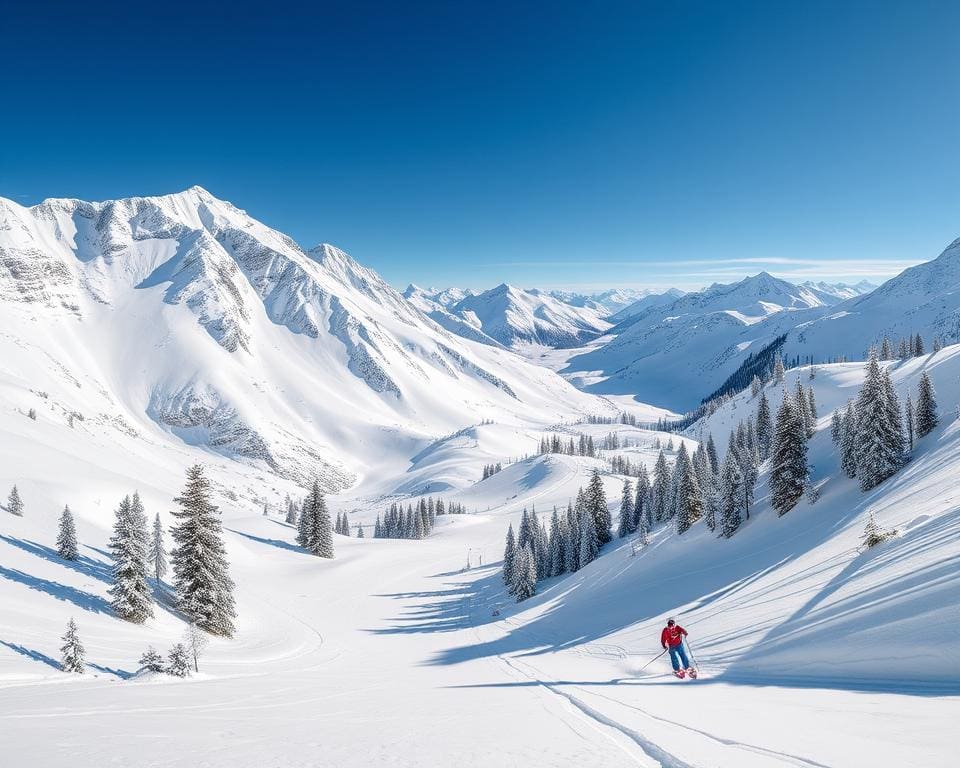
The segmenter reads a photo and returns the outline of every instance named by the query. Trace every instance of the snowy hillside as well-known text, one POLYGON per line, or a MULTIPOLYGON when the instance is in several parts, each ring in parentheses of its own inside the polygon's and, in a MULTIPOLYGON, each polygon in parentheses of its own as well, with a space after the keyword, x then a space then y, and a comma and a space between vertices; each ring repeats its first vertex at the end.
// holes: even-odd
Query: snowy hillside
POLYGON ((672 288, 662 293, 652 293, 642 297, 622 308, 607 318, 610 322, 618 324, 651 308, 667 306, 686 294, 677 288, 672 288))
POLYGON ((554 290, 546 291, 550 296, 574 307, 584 307, 592 309, 606 319, 617 313, 641 299, 655 294, 654 290, 648 289, 617 288, 599 292, 589 293, 584 293, 572 291, 554 290))

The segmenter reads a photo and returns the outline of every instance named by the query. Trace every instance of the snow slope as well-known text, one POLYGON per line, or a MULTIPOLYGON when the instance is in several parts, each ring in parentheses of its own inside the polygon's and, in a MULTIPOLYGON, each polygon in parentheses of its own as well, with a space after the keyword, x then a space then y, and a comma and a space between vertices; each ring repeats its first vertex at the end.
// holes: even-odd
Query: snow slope
MULTIPOLYGON (((106 610, 106 522, 119 494, 140 487, 149 513, 166 511, 181 482, 171 460, 154 467, 123 456, 137 443, 104 446, 42 481, 22 483, 27 515, 22 520, 0 512, 0 710, 8 748, 37 766, 174 765, 241 766, 463 765, 732 766, 949 766, 954 759, 952 724, 960 711, 960 671, 956 667, 958 519, 948 490, 956 471, 958 347, 897 368, 898 384, 913 384, 921 367, 931 370, 946 417, 905 472, 866 496, 845 480, 828 480, 821 500, 776 518, 760 493, 752 519, 729 541, 716 540, 697 525, 680 540, 664 527, 638 557, 618 542, 580 573, 544 582, 539 595, 519 606, 507 601, 497 567, 506 526, 527 506, 543 514, 571 498, 601 462, 562 455, 518 460, 493 477, 448 495, 477 513, 442 518, 433 537, 421 542, 336 538, 337 559, 319 562, 292 545, 294 531, 245 495, 226 495, 244 481, 273 503, 284 492, 224 459, 211 461, 241 610, 236 639, 214 641, 201 662, 202 675, 183 681, 128 678, 148 642, 163 650, 180 637, 183 623, 167 608, 143 626, 124 624, 106 610), (687 627, 704 678, 694 683, 673 681, 664 658, 653 662, 663 617, 673 614, 687 627), (91 666, 86 678, 69 678, 54 670, 59 634, 70 615, 76 617, 91 666), (64 499, 79 513, 83 560, 64 565, 52 552, 55 520, 64 499), (884 524, 903 526, 904 536, 862 556, 853 551, 868 509, 876 506, 884 524)), ((494 424, 446 437, 413 464, 464 478, 515 442, 504 426, 494 424)), ((86 444, 83 432, 64 433, 41 413, 36 422, 18 414, 16 442, 3 441, 0 485, 28 460, 48 464, 86 444)), ((814 382, 826 424, 826 403, 844 401, 861 376, 856 365, 823 367, 814 382)), ((367 525, 381 506, 358 488, 330 501, 367 525)), ((719 411, 709 427, 718 436, 753 405, 741 397, 719 411)), ((829 437, 822 432, 813 441, 818 478, 828 473, 829 437)), ((654 437, 626 426, 586 425, 587 431, 621 431, 632 440, 654 437)), ((616 509, 622 479, 604 477, 610 507, 616 509)))

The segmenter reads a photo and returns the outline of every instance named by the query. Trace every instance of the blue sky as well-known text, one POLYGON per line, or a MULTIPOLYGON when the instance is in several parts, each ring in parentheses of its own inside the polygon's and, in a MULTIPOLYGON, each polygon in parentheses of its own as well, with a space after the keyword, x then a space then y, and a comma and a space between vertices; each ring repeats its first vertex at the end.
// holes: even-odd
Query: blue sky
POLYGON ((767 270, 786 278, 877 279, 935 255, 960 233, 960 69, 956 58, 960 5, 954 2, 861 2, 341 3, 304 8, 279 2, 228 6, 54 3, 7 4, 0 60, 0 194, 27 205, 53 195, 97 199, 170 192, 199 184, 305 244, 332 241, 394 282, 485 287, 504 281, 540 287, 695 286, 767 270))

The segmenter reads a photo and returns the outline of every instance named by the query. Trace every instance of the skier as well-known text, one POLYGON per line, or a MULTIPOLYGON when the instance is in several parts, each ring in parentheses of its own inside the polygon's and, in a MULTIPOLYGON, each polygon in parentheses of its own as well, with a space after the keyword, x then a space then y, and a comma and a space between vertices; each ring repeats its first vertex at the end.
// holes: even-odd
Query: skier
POLYGON ((683 642, 688 633, 685 629, 676 623, 675 619, 669 618, 661 634, 661 644, 664 649, 669 651, 672 665, 676 676, 682 679, 688 674, 691 678, 696 678, 696 672, 689 662, 683 642))

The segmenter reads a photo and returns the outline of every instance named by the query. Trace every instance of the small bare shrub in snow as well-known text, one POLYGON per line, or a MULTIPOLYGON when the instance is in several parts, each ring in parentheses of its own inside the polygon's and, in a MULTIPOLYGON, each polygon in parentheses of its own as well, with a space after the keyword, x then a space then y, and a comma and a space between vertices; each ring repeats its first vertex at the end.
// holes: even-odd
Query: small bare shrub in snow
POLYGON ((28 418, 29 418, 35 421, 37 418, 37 413, 35 409, 34 408, 30 408, 27 413, 28 418))

